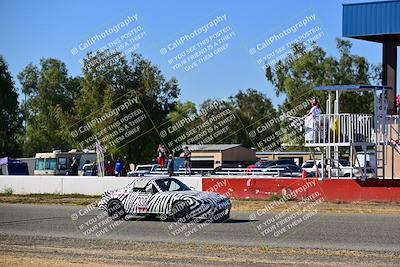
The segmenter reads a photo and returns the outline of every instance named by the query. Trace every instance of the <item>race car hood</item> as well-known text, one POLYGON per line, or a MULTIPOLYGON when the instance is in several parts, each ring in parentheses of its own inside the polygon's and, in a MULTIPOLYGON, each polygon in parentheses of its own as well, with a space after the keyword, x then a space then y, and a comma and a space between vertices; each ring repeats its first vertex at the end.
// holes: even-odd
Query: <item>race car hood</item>
MULTIPOLYGON (((227 197, 217 193, 213 192, 199 191, 195 191, 189 190, 187 191, 172 191, 169 193, 178 193, 178 192, 183 195, 191 196, 196 197, 200 199, 210 199, 217 200, 228 199, 227 197)), ((168 193, 170 192, 166 192, 164 193, 168 193)))
MULTIPOLYGON (((202 199, 208 199, 222 201, 220 200, 225 200, 229 199, 229 198, 223 195, 213 192, 199 191, 195 191, 190 190, 186 191, 174 191, 162 192, 165 194, 174 194, 179 193, 183 195, 197 197, 195 198, 202 199)), ((103 192, 103 196, 108 195, 115 195, 126 194, 130 191, 128 187, 124 187, 122 188, 108 191, 104 193, 103 192)))
POLYGON ((129 192, 128 187, 124 187, 122 188, 111 190, 104 192, 102 196, 111 195, 127 194, 129 192))

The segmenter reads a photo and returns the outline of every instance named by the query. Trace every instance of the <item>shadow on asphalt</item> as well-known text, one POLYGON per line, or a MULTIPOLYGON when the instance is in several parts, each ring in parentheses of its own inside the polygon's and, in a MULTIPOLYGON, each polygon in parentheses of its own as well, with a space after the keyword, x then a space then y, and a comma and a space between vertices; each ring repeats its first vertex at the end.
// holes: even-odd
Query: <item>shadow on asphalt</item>
POLYGON ((246 223, 255 222, 259 220, 255 220, 241 219, 231 219, 233 218, 229 219, 223 223, 246 223))
MULTIPOLYGON (((163 220, 157 217, 156 218, 152 217, 131 216, 128 216, 123 220, 128 221, 145 221, 164 222, 173 222, 175 221, 171 218, 168 218, 163 220)), ((227 220, 222 222, 211 222, 214 224, 229 224, 244 223, 248 223, 255 222, 258 220, 240 219, 231 218, 227 220)), ((201 221, 195 223, 203 223, 207 221, 205 220, 203 220, 201 221)))

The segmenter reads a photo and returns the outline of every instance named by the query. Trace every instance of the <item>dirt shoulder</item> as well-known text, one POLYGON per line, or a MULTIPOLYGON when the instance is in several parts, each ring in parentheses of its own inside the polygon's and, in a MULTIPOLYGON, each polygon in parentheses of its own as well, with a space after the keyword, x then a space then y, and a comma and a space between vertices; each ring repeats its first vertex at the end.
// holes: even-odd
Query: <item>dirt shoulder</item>
POLYGON ((202 245, 153 242, 143 242, 83 239, 29 236, 17 236, 0 234, 0 251, 2 255, 0 259, 0 266, 114 266, 118 265, 141 266, 257 266, 340 266, 397 266, 400 261, 400 255, 394 252, 382 252, 347 250, 303 249, 264 247, 237 247, 222 245, 202 245))
MULTIPOLYGON (((373 202, 361 202, 343 203, 323 202, 318 204, 316 208, 320 212, 345 213, 373 214, 400 214, 400 203, 396 202, 387 203, 373 202)), ((233 200, 233 210, 240 211, 256 211, 268 207, 272 206, 270 201, 264 201, 238 200, 233 200)), ((273 207, 270 211, 281 211, 286 210, 292 207, 295 203, 294 201, 290 201, 273 207)))
MULTIPOLYGON (((40 204, 69 205, 88 205, 98 201, 101 198, 98 196, 89 196, 76 194, 74 195, 64 195, 42 194, 18 195, 8 195, 0 194, 0 203, 40 204)), ((377 214, 400 214, 400 203, 396 202, 389 203, 369 202, 337 203, 327 202, 318 203, 318 211, 321 212, 346 213, 377 214)), ((271 206, 272 201, 250 200, 233 200, 233 211, 252 212, 271 206)), ((295 202, 294 201, 290 201, 274 206, 270 211, 281 211, 292 207, 295 202)))
POLYGON ((9 203, 32 204, 43 204, 66 205, 88 205, 100 199, 100 196, 89 196, 78 194, 61 195, 53 194, 38 194, 16 195, 10 195, 0 194, 0 203, 9 203))

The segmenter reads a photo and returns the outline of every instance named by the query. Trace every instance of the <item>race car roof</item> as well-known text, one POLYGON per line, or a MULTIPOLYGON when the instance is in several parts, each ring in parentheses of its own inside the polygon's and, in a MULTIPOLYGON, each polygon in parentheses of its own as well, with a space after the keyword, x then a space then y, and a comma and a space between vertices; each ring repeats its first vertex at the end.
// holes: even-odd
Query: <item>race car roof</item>
POLYGON ((135 188, 142 188, 146 187, 146 186, 150 181, 162 179, 168 179, 168 177, 146 177, 142 178, 138 178, 134 180, 130 183, 130 186, 133 186, 135 188))

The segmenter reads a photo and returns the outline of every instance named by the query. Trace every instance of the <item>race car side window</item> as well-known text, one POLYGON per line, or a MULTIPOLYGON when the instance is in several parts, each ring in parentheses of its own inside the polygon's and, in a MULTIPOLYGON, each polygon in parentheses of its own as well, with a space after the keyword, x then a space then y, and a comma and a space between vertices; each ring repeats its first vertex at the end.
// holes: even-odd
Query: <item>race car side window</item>
POLYGON ((170 184, 169 192, 170 191, 182 191, 179 189, 181 189, 180 185, 174 181, 172 180, 170 184))
POLYGON ((170 191, 188 191, 192 190, 183 183, 176 179, 166 178, 168 179, 161 179, 155 180, 155 183, 158 188, 163 192, 170 191))
POLYGON ((167 180, 157 180, 155 181, 156 183, 163 192, 169 191, 169 186, 170 188, 169 181, 167 180))
POLYGON ((154 192, 152 186, 152 184, 150 183, 146 186, 145 191, 145 192, 153 194, 154 192))
POLYGON ((148 193, 153 194, 158 192, 158 191, 154 185, 150 182, 146 187, 145 191, 148 193))

